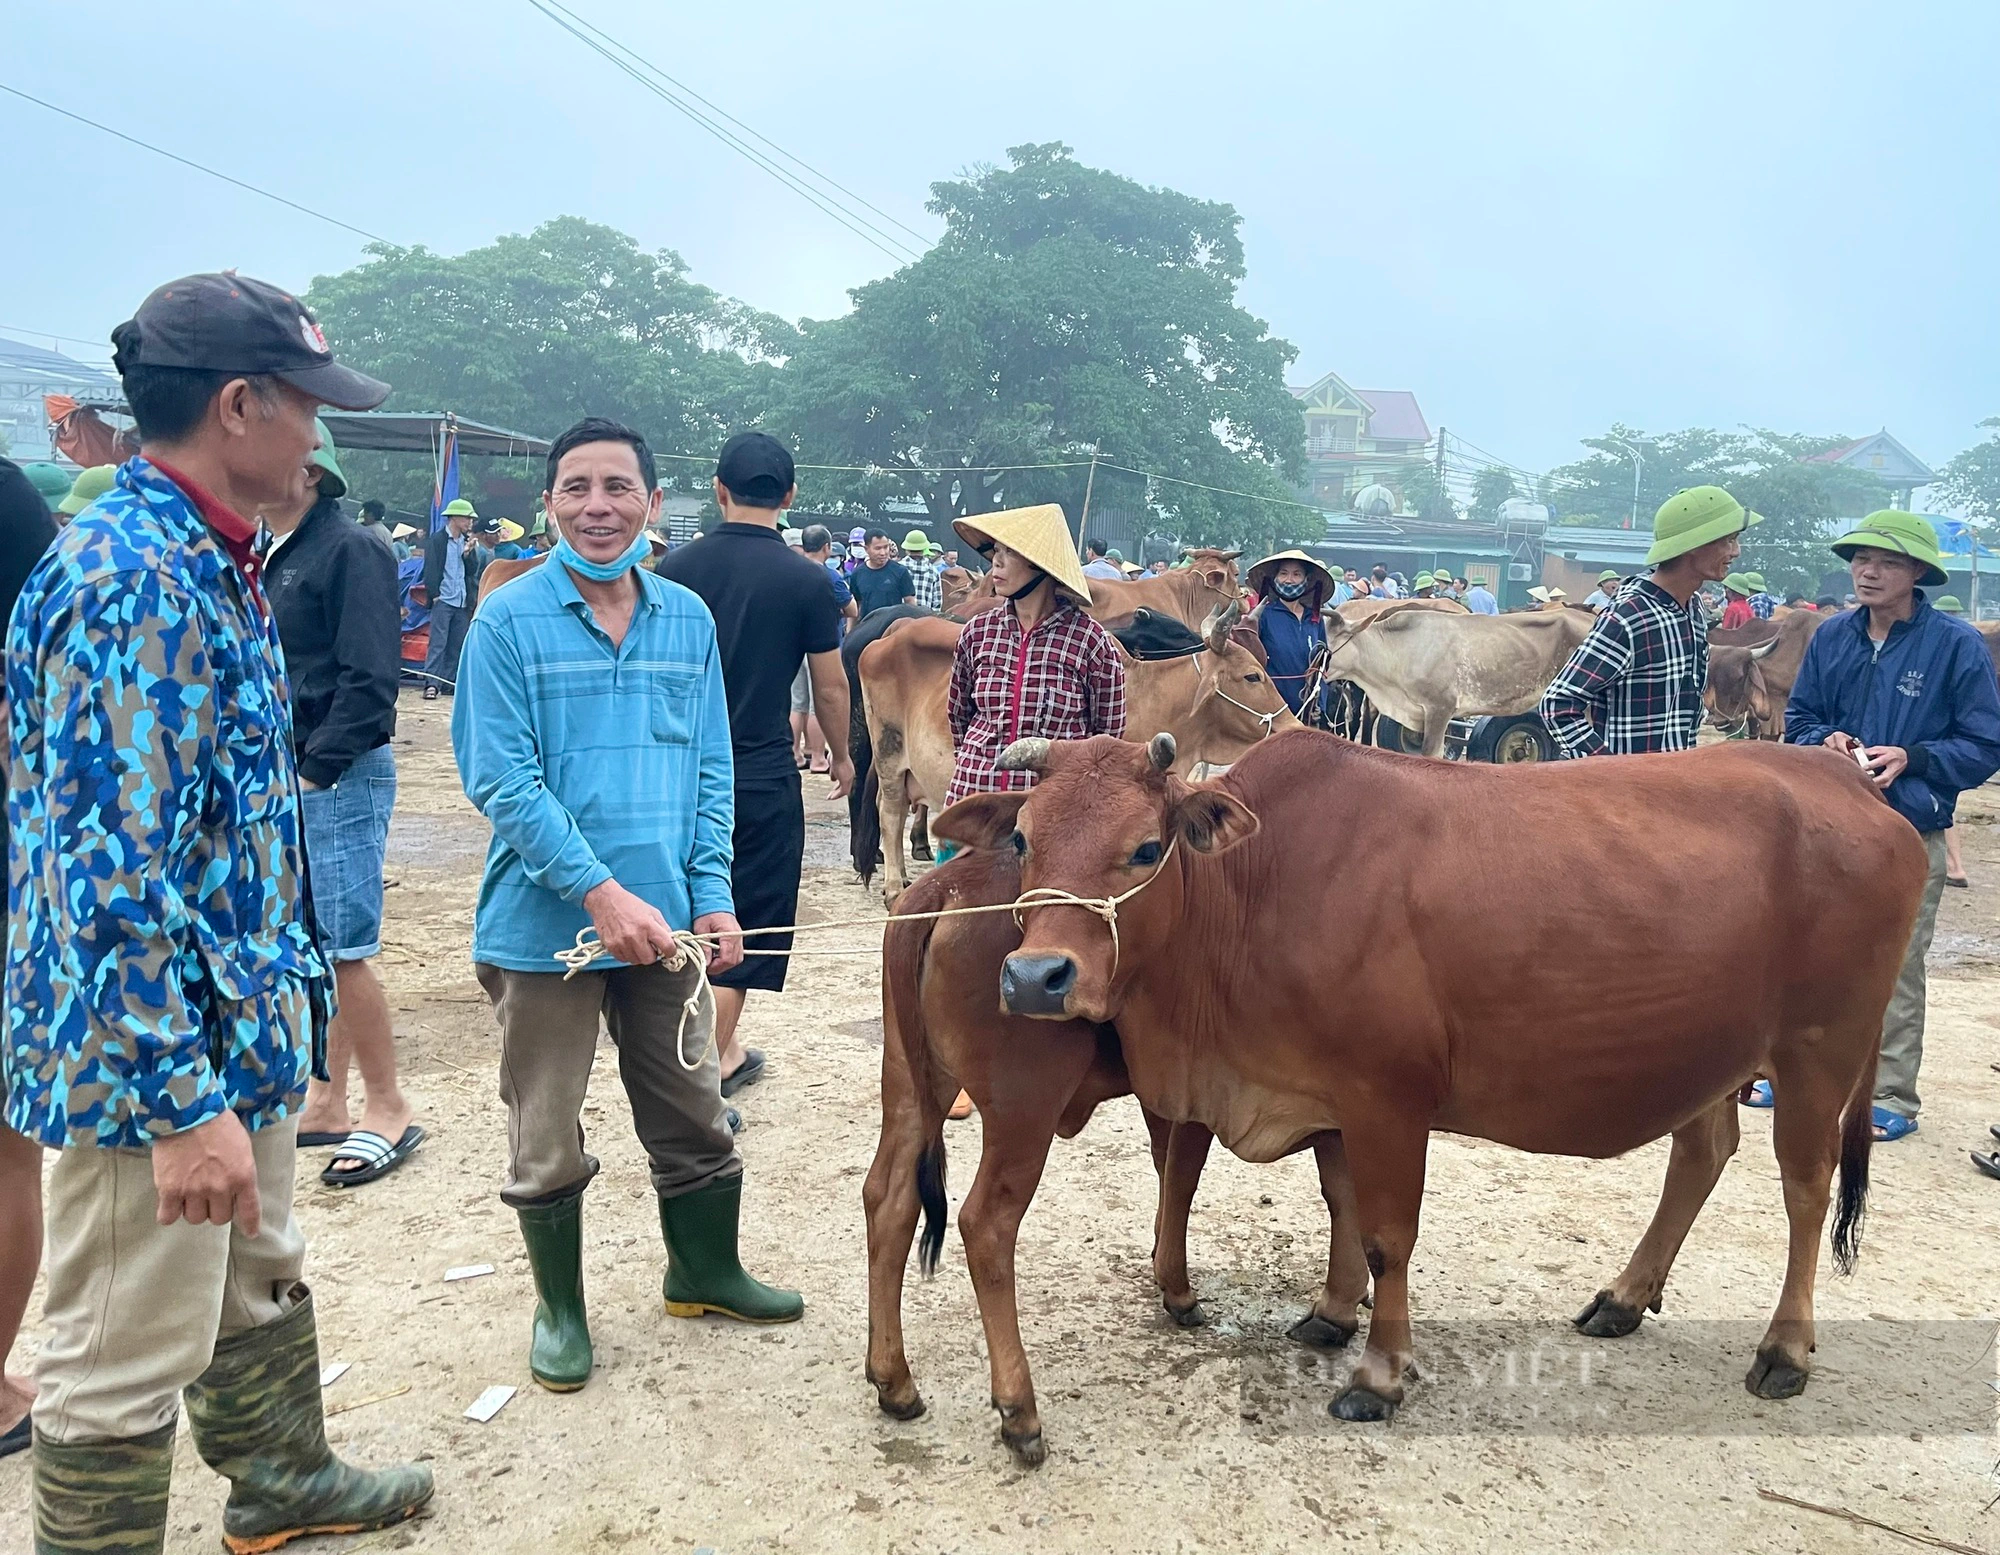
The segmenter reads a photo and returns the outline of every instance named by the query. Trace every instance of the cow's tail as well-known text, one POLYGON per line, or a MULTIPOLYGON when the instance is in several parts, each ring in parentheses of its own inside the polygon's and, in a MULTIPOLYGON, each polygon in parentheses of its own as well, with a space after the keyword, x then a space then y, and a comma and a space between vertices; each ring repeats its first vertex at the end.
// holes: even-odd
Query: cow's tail
POLYGON ((850 810, 850 849, 853 865, 864 885, 871 883, 881 846, 879 799, 879 776, 875 767, 872 740, 867 721, 863 689, 858 670, 858 653, 848 671, 850 695, 849 751, 854 767, 853 803, 850 810))
POLYGON ((1832 1239, 1834 1271, 1843 1276, 1851 1274, 1856 1263, 1865 1216, 1873 1133, 1873 1105, 1879 1050, 1873 1050, 1849 1097, 1842 1123, 1838 1194, 1832 1239))
POLYGON ((945 1109, 939 1101, 929 1033, 922 1006, 921 989, 934 920, 914 921, 892 915, 885 932, 884 959, 885 1045, 900 1053, 909 1073, 923 1141, 916 1168, 916 1186, 924 1220, 917 1245, 919 1268, 924 1275, 935 1273, 942 1251, 947 1227, 947 1156, 944 1137, 945 1109))

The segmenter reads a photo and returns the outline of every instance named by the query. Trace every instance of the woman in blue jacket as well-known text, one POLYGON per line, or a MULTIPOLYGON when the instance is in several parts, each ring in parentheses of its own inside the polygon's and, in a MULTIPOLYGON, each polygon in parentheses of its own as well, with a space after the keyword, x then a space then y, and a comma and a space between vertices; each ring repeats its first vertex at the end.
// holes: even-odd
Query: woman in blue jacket
POLYGON ((1258 597, 1257 619, 1259 636, 1268 656, 1268 674, 1293 715, 1300 715, 1308 668, 1327 640, 1320 612, 1335 585, 1329 570, 1301 551, 1293 550, 1275 554, 1252 566, 1246 577, 1247 586, 1258 597))
MULTIPOLYGON (((1850 564, 1858 604, 1813 635, 1786 710, 1786 741, 1828 747, 1859 760, 1893 809, 1914 827, 1929 852, 1930 874, 1901 975, 1885 1016, 1874 1111, 1875 1139, 1892 1142, 1916 1131, 1920 1103, 1916 1086, 1924 1034, 1925 966, 1946 871, 1945 831, 1952 826, 1957 796, 2000 772, 2000 685, 1981 637, 1967 622, 1932 608, 1921 589, 1945 585, 1935 534, 1926 519, 1893 509, 1872 514, 1831 548, 1850 564)), ((1990 1174, 2000 1178, 2000 1160, 1974 1153, 1974 1161, 1990 1174)), ((1760 1084, 1758 1101, 1769 1106, 1769 1088, 1760 1084)))

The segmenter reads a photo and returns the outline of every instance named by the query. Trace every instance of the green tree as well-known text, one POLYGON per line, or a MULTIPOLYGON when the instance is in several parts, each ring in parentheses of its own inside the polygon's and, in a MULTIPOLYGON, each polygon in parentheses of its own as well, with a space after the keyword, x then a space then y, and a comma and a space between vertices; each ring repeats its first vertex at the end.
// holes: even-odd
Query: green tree
MULTIPOLYGON (((709 455, 730 429, 752 422, 770 398, 777 357, 792 346, 796 334, 786 322, 729 300, 690 279, 681 257, 668 249, 648 254, 624 233, 574 217, 563 217, 451 258, 424 248, 371 244, 366 262, 340 274, 316 278, 308 297, 343 359, 393 385, 387 409, 442 411, 547 438, 586 413, 610 416, 643 431, 660 452, 709 455)), ((432 474, 420 459, 353 455, 355 484, 411 507, 428 502, 432 474)), ((665 461, 663 471, 699 488, 711 472, 702 466, 665 461)), ((467 461, 464 473, 474 483, 485 461, 467 461)))
POLYGON ((1633 460, 1625 445, 1636 444, 1645 457, 1638 512, 1639 526, 1647 527, 1656 508, 1676 491, 1702 484, 1719 485, 1765 518, 1743 538, 1743 569, 1762 571, 1773 593, 1816 592, 1820 576, 1839 564, 1826 548, 1841 522, 1885 505, 1889 493, 1876 476, 1835 464, 1806 462, 1811 456, 1851 440, 1837 435, 1789 434, 1758 428, 1729 433, 1702 427, 1654 435, 1616 424, 1605 437, 1583 440, 1593 456, 1550 472, 1547 483, 1564 514, 1604 513, 1608 522, 1624 523, 1632 513, 1633 460))
POLYGON ((1474 480, 1468 517, 1488 523, 1498 523, 1502 503, 1520 494, 1519 488, 1509 472, 1494 466, 1488 466, 1479 470, 1474 480))
MULTIPOLYGON (((1989 526, 2000 519, 2000 431, 1963 450, 1948 462, 1941 473, 1940 495, 1968 518, 1983 526, 1989 526)), ((2000 428, 2000 416, 1980 422, 1984 428, 2000 428)))
POLYGON ((869 507, 893 495, 921 499, 935 523, 1006 506, 1058 500, 1076 521, 1093 450, 1110 463, 1173 478, 1144 483, 1099 469, 1097 501, 1112 477, 1121 507, 1146 506, 1160 526, 1189 540, 1265 544, 1300 524, 1296 508, 1219 494, 1206 486, 1293 501, 1304 474, 1303 420, 1282 376, 1295 351, 1235 302, 1245 264, 1234 208, 1154 188, 1076 162, 1065 145, 1013 147, 1007 165, 934 186, 929 208, 947 224, 939 244, 915 263, 855 291, 849 315, 806 325, 781 378, 783 411, 771 420, 795 431, 808 463, 869 466, 882 472, 846 479, 837 495, 869 507), (982 469, 1069 463, 1069 469, 982 469))
POLYGON ((1459 511, 1433 466, 1425 465, 1410 471, 1402 481, 1404 506, 1419 518, 1428 521, 1450 521, 1460 517, 1459 511))

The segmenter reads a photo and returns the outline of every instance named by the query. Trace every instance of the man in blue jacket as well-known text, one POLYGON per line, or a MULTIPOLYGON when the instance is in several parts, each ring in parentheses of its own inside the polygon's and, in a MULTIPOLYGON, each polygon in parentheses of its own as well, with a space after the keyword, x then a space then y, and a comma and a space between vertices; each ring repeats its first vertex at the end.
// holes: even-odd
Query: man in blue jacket
MULTIPOLYGON (((1926 519, 1890 509, 1872 514, 1831 548, 1849 563, 1860 607, 1842 614, 1812 637, 1791 695, 1785 726, 1788 743, 1826 746, 1859 759, 1894 809, 1915 827, 1929 851, 1930 875, 1902 970, 1885 1018, 1874 1111, 1876 1140, 1893 1141, 1916 1131, 1926 989, 1925 965, 1945 876, 1946 838, 1959 792, 1985 783, 2000 767, 2000 687, 1982 639, 1968 623, 1932 608, 1920 589, 1945 585, 1935 534, 1926 519)), ((1757 1102, 1770 1106, 1768 1086, 1759 1084, 1757 1102)))

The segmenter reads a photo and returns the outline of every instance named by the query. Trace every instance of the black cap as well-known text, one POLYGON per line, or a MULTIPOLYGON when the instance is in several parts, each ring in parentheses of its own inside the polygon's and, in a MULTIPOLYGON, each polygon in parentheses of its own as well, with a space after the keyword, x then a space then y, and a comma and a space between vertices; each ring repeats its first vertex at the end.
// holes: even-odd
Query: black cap
POLYGON ((761 432, 743 432, 732 437, 724 444, 718 459, 716 477, 733 496, 752 504, 776 506, 795 485, 795 469, 791 453, 774 438, 761 432))
POLYGON ((187 276, 156 289, 140 307, 135 317, 113 330, 114 364, 119 371, 138 365, 275 376, 321 402, 345 410, 369 410, 381 404, 390 391, 387 384, 337 363, 310 309, 294 297, 266 283, 228 272, 187 276))

